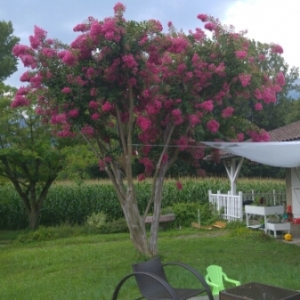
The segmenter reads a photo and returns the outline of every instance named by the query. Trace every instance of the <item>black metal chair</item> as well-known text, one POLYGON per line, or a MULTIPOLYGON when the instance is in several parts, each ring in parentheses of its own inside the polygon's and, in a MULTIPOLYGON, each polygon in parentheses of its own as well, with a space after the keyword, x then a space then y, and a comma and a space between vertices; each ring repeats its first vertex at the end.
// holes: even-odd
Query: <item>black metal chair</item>
POLYGON ((185 264, 177 262, 171 262, 162 264, 160 258, 155 258, 148 261, 131 265, 134 272, 126 276, 119 282, 114 292, 112 300, 116 300, 120 290, 125 281, 131 277, 134 276, 142 296, 136 299, 137 300, 141 299, 156 300, 185 300, 203 293, 207 293, 209 300, 214 300, 211 291, 204 278, 197 270, 185 264), (201 283, 201 288, 175 288, 171 286, 167 279, 164 269, 166 265, 174 265, 182 267, 191 272, 201 283))

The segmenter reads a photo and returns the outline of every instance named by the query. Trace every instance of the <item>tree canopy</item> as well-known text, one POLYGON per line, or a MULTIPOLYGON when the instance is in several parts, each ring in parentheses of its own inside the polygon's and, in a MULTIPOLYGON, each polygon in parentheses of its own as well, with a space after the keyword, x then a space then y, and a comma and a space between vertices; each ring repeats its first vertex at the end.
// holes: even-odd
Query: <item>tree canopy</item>
POLYGON ((276 95, 286 83, 282 70, 277 70, 270 61, 284 50, 277 44, 263 45, 247 39, 244 32, 236 33, 233 28, 224 26, 218 20, 200 13, 197 18, 204 23, 204 29, 197 28, 186 33, 176 30, 170 21, 167 34, 158 20, 151 20, 140 22, 124 20, 125 5, 116 3, 113 16, 100 21, 92 17, 74 27, 74 31, 80 34, 69 46, 48 37, 45 30, 35 26, 34 35, 30 37, 30 45, 16 45, 13 51, 30 70, 21 75, 21 81, 28 84, 18 90, 12 106, 16 107, 29 105, 32 95, 38 98, 36 113, 53 126, 57 136, 72 136, 78 131, 88 143, 99 161, 99 167, 107 172, 114 186, 128 225, 132 240, 137 250, 146 255, 156 255, 158 227, 162 198, 162 186, 167 171, 177 159, 182 159, 198 168, 205 153, 201 140, 229 140, 242 141, 249 136, 255 141, 268 140, 268 134, 249 121, 249 114, 261 110, 265 104, 276 102, 276 95), (137 159, 144 167, 144 171, 138 177, 139 181, 148 176, 153 179, 153 187, 145 213, 139 211, 133 182, 132 161, 137 159), (144 219, 149 211, 153 211, 153 221, 148 239, 144 219), (212 38, 206 36, 205 30, 212 32, 212 38))
POLYGON ((10 108, 11 100, 15 90, 6 86, 4 89, 5 93, 0 96, 0 106, 1 110, 0 123, 1 128, 0 135, 0 175, 9 179, 14 186, 24 204, 28 219, 29 228, 36 229, 39 224, 39 214, 48 191, 51 185, 64 165, 64 157, 59 149, 57 140, 52 137, 50 129, 48 125, 41 122, 41 117, 35 114, 32 107, 14 109, 10 108))
POLYGON ((19 38, 13 35, 13 26, 11 22, 0 21, 0 79, 1 83, 3 81, 13 73, 17 70, 17 58, 12 54, 12 50, 15 45, 19 42, 19 38))

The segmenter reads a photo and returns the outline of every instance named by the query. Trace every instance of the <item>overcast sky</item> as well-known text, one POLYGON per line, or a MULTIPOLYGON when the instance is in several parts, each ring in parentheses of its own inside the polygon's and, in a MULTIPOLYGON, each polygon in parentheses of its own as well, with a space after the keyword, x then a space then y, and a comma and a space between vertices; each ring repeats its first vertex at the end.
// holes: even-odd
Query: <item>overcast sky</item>
MULTIPOLYGON (((107 0, 0 0, 0 20, 12 21, 14 28, 14 34, 20 38, 22 44, 29 44, 29 36, 33 34, 34 24, 48 31, 48 38, 56 38, 68 44, 75 39, 76 35, 73 31, 74 26, 92 16, 99 20, 113 15, 113 7, 119 1, 126 6, 125 18, 138 21, 150 19, 158 19, 162 24, 166 29, 168 21, 172 21, 175 27, 187 31, 201 26, 201 22, 195 17, 200 13, 206 13, 220 19, 223 24, 234 25, 238 31, 248 29, 248 37, 264 42, 280 44, 284 49, 284 57, 290 66, 300 67, 300 46, 299 23, 300 0, 182 0, 125 0, 121 1, 107 0)), ((6 80, 7 84, 18 87, 22 85, 18 79, 25 69, 19 64, 19 70, 6 80)))

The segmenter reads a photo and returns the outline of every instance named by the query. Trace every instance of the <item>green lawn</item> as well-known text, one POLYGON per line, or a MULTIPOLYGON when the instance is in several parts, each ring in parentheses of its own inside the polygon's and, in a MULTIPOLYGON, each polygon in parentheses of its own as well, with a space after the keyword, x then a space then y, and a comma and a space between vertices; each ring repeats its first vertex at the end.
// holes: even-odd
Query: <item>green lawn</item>
MULTIPOLYGON (((0 247, 0 299, 4 300, 67 299, 95 299, 102 300, 111 299, 115 286, 122 277, 131 271, 131 264, 143 259, 134 249, 127 234, 115 234, 113 235, 89 235, 28 244, 7 244, 0 247)), ((225 235, 219 235, 217 230, 211 232, 193 229, 175 230, 160 233, 159 242, 159 249, 163 261, 180 261, 191 265, 204 274, 206 267, 210 264, 216 264, 221 265, 229 277, 239 280, 243 283, 254 281, 292 289, 300 289, 299 275, 300 259, 300 247, 282 242, 266 236, 261 232, 255 232, 242 228, 227 230, 225 235)), ((175 271, 167 274, 173 284, 194 285, 187 273, 175 271)), ((125 300, 133 299, 136 292, 134 281, 130 280, 121 291, 120 299, 125 300)), ((0 232, 0 245, 5 240, 14 240, 14 235, 6 232, 0 232)))

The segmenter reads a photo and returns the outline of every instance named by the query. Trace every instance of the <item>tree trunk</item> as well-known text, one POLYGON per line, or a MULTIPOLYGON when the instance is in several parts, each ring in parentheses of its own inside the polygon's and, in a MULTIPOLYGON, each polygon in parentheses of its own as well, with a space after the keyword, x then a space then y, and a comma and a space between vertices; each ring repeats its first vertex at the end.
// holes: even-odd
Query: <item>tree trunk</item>
POLYGON ((28 212, 29 228, 32 230, 34 230, 38 228, 39 226, 39 214, 40 210, 38 206, 34 205, 33 204, 29 213, 28 212))
POLYGON ((158 248, 157 243, 159 228, 159 222, 161 210, 162 196, 162 192, 163 184, 166 172, 168 168, 167 164, 166 164, 161 167, 161 168, 156 179, 153 183, 154 186, 155 184, 154 202, 154 206, 153 219, 151 226, 150 237, 149 242, 150 252, 152 257, 156 256, 158 253, 158 248))
POLYGON ((131 197, 127 197, 126 201, 125 201, 121 204, 130 234, 130 238, 133 243, 136 250, 147 257, 151 257, 151 254, 147 238, 147 235, 144 221, 140 214, 136 201, 132 201, 131 197))

